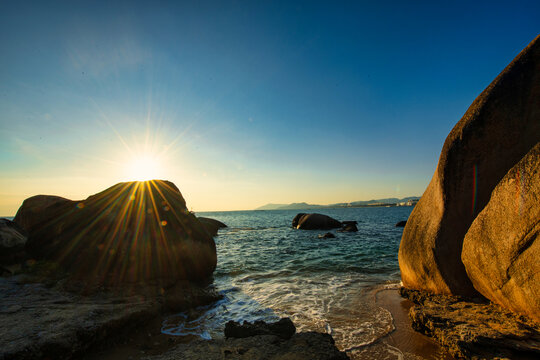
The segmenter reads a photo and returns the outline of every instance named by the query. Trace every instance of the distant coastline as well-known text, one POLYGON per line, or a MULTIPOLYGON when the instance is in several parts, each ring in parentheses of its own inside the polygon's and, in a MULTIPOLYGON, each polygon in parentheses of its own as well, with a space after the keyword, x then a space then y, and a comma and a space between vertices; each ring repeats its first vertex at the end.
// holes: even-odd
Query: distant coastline
POLYGON ((366 201, 356 201, 348 203, 338 203, 325 205, 309 204, 304 202, 287 204, 275 204, 269 203, 253 210, 308 210, 319 209, 342 208, 372 207, 391 206, 414 206, 421 197, 415 196, 400 199, 394 198, 375 199, 366 201))

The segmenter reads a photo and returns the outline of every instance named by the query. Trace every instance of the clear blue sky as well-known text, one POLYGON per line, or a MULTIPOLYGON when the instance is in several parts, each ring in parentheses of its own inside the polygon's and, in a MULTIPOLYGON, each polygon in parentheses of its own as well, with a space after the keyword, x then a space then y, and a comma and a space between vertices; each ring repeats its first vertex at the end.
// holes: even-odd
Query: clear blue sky
POLYGON ((328 203, 422 194, 434 171, 445 137, 473 100, 540 31, 540 1, 439 2, 435 1, 327 1, 200 1, 194 2, 76 1, 0 1, 0 215, 13 215, 24 198, 41 192, 82 199, 119 181, 131 180, 139 157, 159 165, 147 170, 148 176, 168 179, 176 183, 193 210, 251 209, 269 202, 284 203, 293 202, 328 203))

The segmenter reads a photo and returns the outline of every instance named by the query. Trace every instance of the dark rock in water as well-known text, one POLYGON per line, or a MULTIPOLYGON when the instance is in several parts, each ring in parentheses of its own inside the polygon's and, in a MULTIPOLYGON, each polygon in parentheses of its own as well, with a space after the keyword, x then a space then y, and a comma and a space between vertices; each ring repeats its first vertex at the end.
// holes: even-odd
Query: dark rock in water
POLYGON ((337 231, 342 232, 357 232, 358 230, 358 229, 355 223, 357 222, 343 222, 344 226, 339 230, 337 231))
POLYGON ((319 234, 318 237, 321 238, 333 238, 337 237, 333 234, 329 232, 328 232, 324 234, 319 234))
POLYGON ((197 218, 201 223, 209 234, 213 236, 217 235, 219 229, 221 228, 225 228, 228 226, 223 223, 217 220, 209 218, 203 217, 197 217, 197 218))
POLYGON ((461 258, 464 238, 473 221, 488 203, 494 189, 508 171, 526 155, 540 140, 540 43, 540 36, 537 36, 499 75, 475 100, 448 136, 441 152, 437 168, 431 182, 411 214, 404 229, 399 251, 399 261, 402 280, 405 287, 438 293, 477 296, 477 292, 468 276, 461 258))
POLYGON ((304 213, 299 213, 293 218, 292 222, 292 226, 293 228, 297 228, 300 220, 304 215, 307 215, 304 213))
POLYGON ((251 360, 283 360, 288 359, 293 360, 346 360, 350 358, 336 348, 333 338, 327 334, 312 332, 295 333, 290 339, 285 339, 271 335, 260 335, 243 338, 230 338, 222 340, 215 340, 207 341, 201 340, 179 345, 164 354, 144 358, 144 360, 198 360, 202 358, 206 360, 240 359, 251 360))
POLYGON ((358 222, 356 221, 342 221, 342 225, 357 225, 358 222))
POLYGON ((402 220, 404 221, 400 221, 394 225, 396 226, 394 227, 405 227, 407 222, 406 220, 402 220))
POLYGON ((468 275, 476 289, 483 295, 492 301, 506 308, 530 317, 540 323, 540 175, 540 143, 538 143, 521 161, 510 170, 493 191, 489 202, 471 225, 465 237, 463 244, 462 259, 468 275))
POLYGON ((320 214, 314 213, 312 214, 300 214, 296 215, 292 222, 293 226, 298 229, 309 230, 327 229, 340 228, 342 225, 342 223, 328 216, 320 214))
POLYGON ((216 250, 214 241, 194 215, 187 210, 185 201, 177 187, 169 181, 154 181, 120 183, 83 201, 74 202, 63 199, 46 206, 40 201, 34 209, 35 197, 24 202, 16 217, 23 218, 29 234, 25 250, 36 258, 57 262, 74 277, 109 285, 118 285, 142 282, 158 282, 166 285, 181 280, 201 281, 209 278, 216 266, 216 250))
POLYGON ((26 255, 24 249, 27 239, 26 232, 17 223, 1 217, 0 222, 0 265, 8 265, 20 262, 25 259, 26 255))
POLYGON ((424 292, 401 288, 400 294, 417 304, 410 309, 409 315, 412 320, 412 327, 417 331, 434 338, 456 358, 475 359, 528 359, 538 358, 540 354, 540 325, 524 317, 513 314, 494 304, 477 301, 468 301, 460 297, 431 294, 424 292))
POLYGON ((256 321, 253 323, 245 322, 242 324, 234 321, 230 321, 226 323, 224 331, 225 337, 230 338, 244 338, 259 335, 274 335, 284 339, 289 339, 296 333, 296 328, 290 318, 283 318, 278 321, 273 323, 267 323, 263 321, 256 321))

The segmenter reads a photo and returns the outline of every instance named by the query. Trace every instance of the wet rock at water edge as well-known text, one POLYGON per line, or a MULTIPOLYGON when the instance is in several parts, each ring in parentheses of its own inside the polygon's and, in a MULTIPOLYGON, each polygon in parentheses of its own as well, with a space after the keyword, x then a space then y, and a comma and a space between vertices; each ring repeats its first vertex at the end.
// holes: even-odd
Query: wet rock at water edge
POLYGON ((399 294, 416 304, 409 311, 413 329, 435 339, 455 357, 460 358, 480 360, 486 359, 536 359, 540 357, 540 325, 523 316, 516 315, 496 305, 482 299, 468 299, 457 296, 438 295, 416 290, 401 288, 399 294))
POLYGON ((318 238, 335 238, 336 236, 332 233, 329 232, 324 234, 320 234, 319 233, 318 238))
POLYGON ((343 223, 326 215, 316 213, 308 214, 304 213, 300 213, 295 216, 292 222, 292 227, 297 229, 308 230, 324 230, 337 228, 341 228, 343 223))
POLYGON ((405 227, 407 222, 406 220, 404 220, 397 222, 395 225, 395 227, 405 227))
POLYGON ((226 323, 224 331, 226 338, 244 338, 259 335, 274 335, 284 339, 288 339, 292 337, 296 331, 296 328, 290 318, 283 318, 278 321, 271 323, 267 323, 263 321, 256 321, 252 323, 246 322, 245 321, 241 324, 232 320, 226 323))
POLYGON ((342 224, 343 227, 339 230, 337 231, 342 232, 357 232, 358 230, 357 225, 356 227, 357 222, 355 221, 343 221, 342 224))
POLYGON ((209 218, 203 217, 197 217, 197 218, 201 223, 209 234, 212 236, 216 236, 218 232, 219 229, 228 227, 227 226, 227 225, 217 220, 209 218))

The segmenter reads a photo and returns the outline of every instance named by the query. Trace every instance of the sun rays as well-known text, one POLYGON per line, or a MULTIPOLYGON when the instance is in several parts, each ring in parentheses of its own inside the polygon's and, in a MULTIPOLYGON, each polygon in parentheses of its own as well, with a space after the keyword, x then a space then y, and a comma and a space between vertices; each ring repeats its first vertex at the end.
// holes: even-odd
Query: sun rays
POLYGON ((126 174, 130 180, 137 181, 146 181, 156 179, 163 177, 163 170, 161 166, 159 158, 150 154, 144 154, 140 156, 136 156, 126 165, 126 174))

